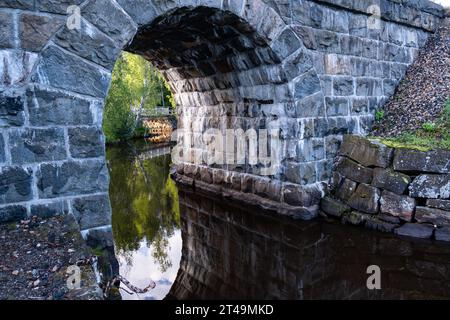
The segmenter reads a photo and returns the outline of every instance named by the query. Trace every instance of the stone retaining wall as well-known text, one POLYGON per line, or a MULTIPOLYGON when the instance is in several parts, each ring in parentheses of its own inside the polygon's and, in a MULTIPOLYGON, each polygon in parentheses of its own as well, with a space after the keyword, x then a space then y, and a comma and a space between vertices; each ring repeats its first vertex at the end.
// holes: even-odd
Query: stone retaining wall
POLYGON ((321 210, 326 216, 341 219, 343 223, 362 225, 368 228, 388 232, 393 232, 398 235, 422 238, 432 238, 443 241, 450 241, 450 151, 439 150, 427 152, 423 151, 399 148, 390 148, 379 142, 358 136, 345 135, 338 156, 335 161, 334 168, 329 186, 329 194, 321 200, 321 210))

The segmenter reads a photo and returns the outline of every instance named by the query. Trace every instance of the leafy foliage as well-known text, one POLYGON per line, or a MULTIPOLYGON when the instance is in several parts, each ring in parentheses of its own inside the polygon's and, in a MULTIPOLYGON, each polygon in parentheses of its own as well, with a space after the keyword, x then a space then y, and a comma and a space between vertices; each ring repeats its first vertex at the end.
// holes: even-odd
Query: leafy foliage
POLYGON ((384 114, 385 114, 383 110, 377 110, 375 114, 375 117, 376 121, 380 121, 384 118, 384 114))
POLYGON ((163 78, 159 71, 151 65, 152 64, 139 56, 123 52, 117 61, 113 72, 111 86, 106 102, 104 113, 103 127, 107 142, 111 142, 129 139, 139 134, 143 134, 139 126, 139 122, 140 114, 145 110, 150 110, 158 106, 175 107, 174 100, 168 84, 163 78))
POLYGON ((422 129, 427 132, 433 132, 435 131, 437 127, 436 123, 431 122, 427 122, 422 125, 422 129))

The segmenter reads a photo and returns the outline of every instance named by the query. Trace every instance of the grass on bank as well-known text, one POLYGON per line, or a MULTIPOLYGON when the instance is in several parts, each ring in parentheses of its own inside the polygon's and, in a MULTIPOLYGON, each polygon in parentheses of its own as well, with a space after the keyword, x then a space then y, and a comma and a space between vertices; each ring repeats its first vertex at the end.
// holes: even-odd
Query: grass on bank
POLYGON ((390 147, 397 148, 402 148, 415 149, 423 151, 427 151, 437 149, 441 149, 450 150, 450 100, 448 100, 445 105, 441 116, 434 122, 427 122, 422 124, 422 128, 412 133, 405 133, 397 137, 370 137, 374 140, 376 140, 390 147))

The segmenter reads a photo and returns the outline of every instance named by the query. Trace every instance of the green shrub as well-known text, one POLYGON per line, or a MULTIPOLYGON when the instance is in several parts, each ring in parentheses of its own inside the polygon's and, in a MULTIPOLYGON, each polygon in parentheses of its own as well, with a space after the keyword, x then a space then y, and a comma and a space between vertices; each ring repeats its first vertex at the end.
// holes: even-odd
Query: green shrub
POLYGON ((437 128, 437 127, 436 123, 431 122, 427 122, 422 125, 422 129, 426 131, 427 132, 435 132, 437 128))
POLYGON ((383 110, 377 110, 375 114, 375 117, 376 121, 381 121, 384 117, 385 114, 383 110))

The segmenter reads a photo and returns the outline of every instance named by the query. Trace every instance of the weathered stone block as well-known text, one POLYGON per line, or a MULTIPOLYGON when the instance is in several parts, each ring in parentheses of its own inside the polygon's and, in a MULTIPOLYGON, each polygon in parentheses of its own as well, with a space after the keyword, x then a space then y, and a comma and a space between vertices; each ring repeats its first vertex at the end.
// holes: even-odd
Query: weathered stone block
POLYGON ((111 210, 108 195, 97 195, 88 197, 74 199, 71 202, 73 214, 79 225, 81 230, 84 230, 104 226, 111 225, 111 210))
POLYGON ((350 207, 344 204, 339 201, 332 198, 328 196, 327 196, 321 199, 321 201, 320 206, 321 210, 325 212, 326 214, 337 217, 341 217, 344 213, 349 212, 351 211, 350 207))
POLYGON ((148 24, 153 21, 157 14, 155 9, 152 4, 152 3, 146 0, 136 0, 132 1, 124 0, 117 0, 117 1, 133 20, 139 25, 143 25, 148 24))
POLYGON ((36 1, 36 7, 37 11, 62 14, 68 14, 67 10, 69 6, 75 5, 79 5, 84 1, 82 0, 47 0, 43 1, 36 1))
POLYGON ((42 162, 43 161, 52 161, 63 160, 67 158, 67 154, 65 144, 64 131, 60 128, 52 128, 50 129, 20 129, 10 132, 9 137, 12 162, 18 164, 42 162))
MULTIPOLYGON (((325 158, 325 150, 324 143, 323 139, 306 139, 302 140, 298 143, 296 152, 297 156, 297 160, 300 162, 307 162, 321 160, 325 158)), ((310 129, 311 122, 303 122, 302 127, 304 135, 308 135, 308 131, 309 133, 311 128, 310 129)))
POLYGON ((14 97, 15 96, 6 96, 0 95, 0 127, 9 126, 19 126, 23 125, 25 120, 24 109, 24 104, 22 98, 18 96, 14 97))
POLYGON ((442 227, 444 228, 440 228, 436 229, 435 234, 435 238, 437 241, 441 241, 450 242, 450 227, 442 227))
POLYGON ((326 158, 331 159, 335 158, 338 154, 342 143, 342 136, 336 135, 333 135, 325 137, 325 150, 326 158))
POLYGON ((353 78, 349 77, 335 77, 333 80, 333 91, 335 96, 349 96, 354 95, 354 90, 355 92, 353 78))
POLYGON ((392 216, 393 215, 387 214, 385 214, 381 213, 377 215, 377 218, 380 220, 385 221, 392 224, 400 224, 401 221, 400 218, 392 216))
POLYGON ((423 174, 415 178, 409 188, 411 197, 424 198, 438 199, 439 198, 443 199, 450 198, 450 174, 439 175, 427 174, 423 174))
POLYGON ((275 201, 281 201, 281 189, 282 187, 281 182, 277 181, 267 178, 255 178, 254 189, 254 193, 257 195, 262 197, 271 199, 275 201))
POLYGON ((310 187, 304 186, 298 186, 300 185, 286 183, 283 186, 284 203, 285 202, 290 205, 295 206, 310 207, 319 204, 322 197, 322 192, 318 188, 314 186, 310 187))
POLYGON ((439 226, 450 226, 450 211, 446 211, 438 209, 418 206, 416 209, 415 219, 420 223, 428 223, 439 226))
MULTIPOLYGON (((28 108, 30 124, 34 126, 70 125, 94 125, 95 118, 100 118, 95 109, 94 103, 88 100, 83 99, 70 95, 61 92, 42 90, 35 88, 34 92, 30 90, 27 93, 28 108)), ((100 111, 100 106, 97 107, 100 111)))
POLYGON ((406 221, 411 221, 412 216, 416 205, 415 199, 405 196, 400 195, 387 191, 383 191, 382 196, 380 201, 381 207, 381 212, 387 214, 394 216, 406 221))
POLYGON ((26 170, 20 167, 4 167, 0 169, 0 204, 5 204, 25 201, 33 199, 32 184, 32 174, 31 170, 26 170))
POLYGON ((448 211, 450 211, 450 200, 436 199, 428 199, 426 203, 427 206, 430 207, 448 211))
POLYGON ((45 164, 41 165, 36 175, 38 180, 37 183, 39 195, 40 198, 54 198, 62 196, 68 196, 93 193, 104 192, 108 191, 109 181, 109 177, 107 167, 105 163, 100 161, 92 161, 86 160, 82 162, 67 162, 60 164, 45 164))
POLYGON ((351 207, 359 211, 367 213, 374 214, 378 213, 379 207, 380 192, 378 189, 362 183, 358 186, 356 190, 351 196, 348 203, 351 207))
POLYGON ((362 96, 366 97, 371 96, 381 96, 383 92, 382 91, 382 84, 381 80, 377 80, 369 78, 358 78, 356 81, 356 95, 358 96, 362 96))
POLYGON ((27 216, 27 210, 25 206, 18 205, 14 205, 12 206, 8 206, 0 208, 0 223, 4 223, 18 221, 25 219, 27 216))
MULTIPOLYGON (((210 169, 209 169, 205 167, 201 167, 200 170, 200 177, 201 181, 206 183, 211 184, 213 183, 213 174, 210 169)), ((222 180, 223 182, 223 179, 222 180)))
POLYGON ((344 213, 341 220, 343 224, 349 224, 357 226, 365 225, 366 221, 371 217, 368 215, 360 212, 354 211, 348 213, 344 213))
POLYGON ((0 7, 12 8, 16 9, 20 9, 33 10, 34 8, 34 4, 35 0, 0 0, 0 7))
POLYGON ((73 158, 90 158, 103 156, 105 153, 105 143, 104 139, 103 134, 100 128, 94 127, 80 127, 78 128, 69 128, 68 132, 69 138, 69 143, 70 153, 73 158))
MULTIPOLYGON (((241 173, 235 172, 234 172, 229 175, 228 176, 227 183, 229 188, 230 188, 237 191, 241 191, 241 173)), ((272 195, 272 194, 269 189, 268 195, 272 195)))
POLYGON ((343 179, 342 183, 336 186, 335 193, 335 194, 338 198, 343 200, 345 201, 349 201, 349 200, 352 195, 356 190, 358 184, 355 182, 349 179, 343 179))
POLYGON ((324 100, 322 93, 318 93, 307 97, 295 103, 295 115, 297 118, 310 117, 317 117, 325 115, 324 100))
POLYGON ((41 60, 38 66, 38 72, 35 80, 43 84, 47 84, 57 88, 65 89, 74 92, 101 98, 105 97, 108 89, 111 75, 103 70, 85 62, 81 59, 73 56, 64 52, 55 46, 51 45, 42 52, 41 60))
POLYGON ((316 74, 312 71, 310 71, 301 76, 297 81, 295 85, 295 98, 299 100, 314 94, 320 91, 321 91, 321 85, 320 80, 316 74))
POLYGON ((450 173, 450 151, 444 150, 435 150, 426 152, 415 150, 399 148, 395 152, 394 161, 393 165, 395 170, 400 171, 440 173, 450 173))
POLYGON ((353 67, 350 57, 346 56, 339 55, 333 54, 327 54, 326 56, 325 54, 324 62, 322 60, 322 64, 324 63, 325 73, 331 75, 350 75, 353 67))
POLYGON ((121 48, 117 47, 113 41, 91 25, 82 20, 81 27, 80 29, 69 30, 68 28, 62 28, 56 35, 54 41, 56 44, 77 55, 91 61, 112 71, 116 59, 120 52, 121 48))
POLYGON ((299 38, 295 34, 290 28, 286 28, 272 43, 271 47, 281 60, 291 55, 301 47, 299 38))
POLYGON ((110 1, 104 0, 92 0, 87 6, 82 9, 81 15, 104 33, 118 42, 118 46, 121 47, 131 39, 136 32, 136 28, 133 24, 130 17, 119 7, 110 1))
POLYGON ((330 179, 333 166, 333 162, 330 158, 329 160, 323 160, 316 162, 316 171, 317 181, 320 182, 326 182, 330 179))
POLYGON ((341 155, 348 157, 356 161, 364 166, 371 166, 385 168, 389 166, 391 162, 394 150, 380 143, 375 141, 371 141, 366 138, 360 136, 354 135, 345 135, 343 141, 340 152, 340 156, 341 155))
POLYGON ((405 236, 417 238, 428 239, 432 237, 433 233, 433 227, 419 224, 411 223, 407 223, 402 226, 394 230, 394 233, 401 236, 405 236))
POLYGON ((349 114, 349 102, 347 98, 330 97, 326 97, 325 101, 326 105, 327 115, 330 116, 348 116, 349 114))
POLYGON ((351 114, 353 115, 366 114, 368 111, 368 99, 366 98, 354 98, 356 99, 352 99, 350 105, 351 105, 350 110, 351 108, 351 114))
POLYGON ((4 12, 0 12, 0 49, 6 48, 10 48, 14 47, 14 38, 13 21, 13 17, 11 13, 4 12))
POLYGON ((375 168, 374 171, 374 177, 372 183, 373 186, 379 188, 387 190, 395 193, 400 195, 405 193, 412 179, 407 175, 389 169, 375 168))
POLYGON ((31 205, 30 210, 31 208, 31 216, 37 216, 43 218, 47 218, 59 215, 64 215, 69 214, 69 209, 68 204, 65 200, 62 200, 58 201, 40 204, 35 204, 31 205))
MULTIPOLYGON (((0 50, 0 86, 12 87, 14 86, 19 87, 24 85, 28 83, 29 77, 31 73, 35 71, 34 68, 38 60, 38 54, 21 50, 10 49, 8 50, 0 50)), ((7 96, 6 94, 3 95, 7 96)))
POLYGON ((304 163, 288 162, 286 166, 286 170, 285 175, 288 181, 303 185, 310 184, 316 182, 316 169, 314 163, 304 163))
MULTIPOLYGON (((213 180, 214 184, 219 185, 220 185, 224 184, 225 180, 225 174, 224 170, 214 170, 213 175, 213 180)), ((185 175, 186 173, 186 168, 185 170, 185 175)), ((188 172, 189 174, 189 169, 188 172)))
POLYGON ((394 229, 398 227, 398 225, 383 221, 377 217, 370 217, 366 220, 365 227, 371 230, 379 231, 381 232, 390 233, 394 231, 394 229))
POLYGON ((296 53, 295 53, 283 62, 283 69, 286 75, 290 80, 310 70, 313 66, 313 62, 311 57, 306 50, 302 50, 296 53))
POLYGON ((241 188, 242 192, 249 193, 253 193, 255 181, 253 176, 251 175, 245 174, 242 176, 241 183, 241 188))
POLYGON ((343 176, 357 182, 363 183, 367 183, 367 184, 371 183, 373 175, 373 170, 365 167, 349 159, 344 157, 340 157, 337 162, 335 170, 343 176))
POLYGON ((24 13, 20 17, 20 33, 21 47, 30 51, 40 51, 47 43, 56 31, 65 23, 64 19, 33 14, 24 13))

